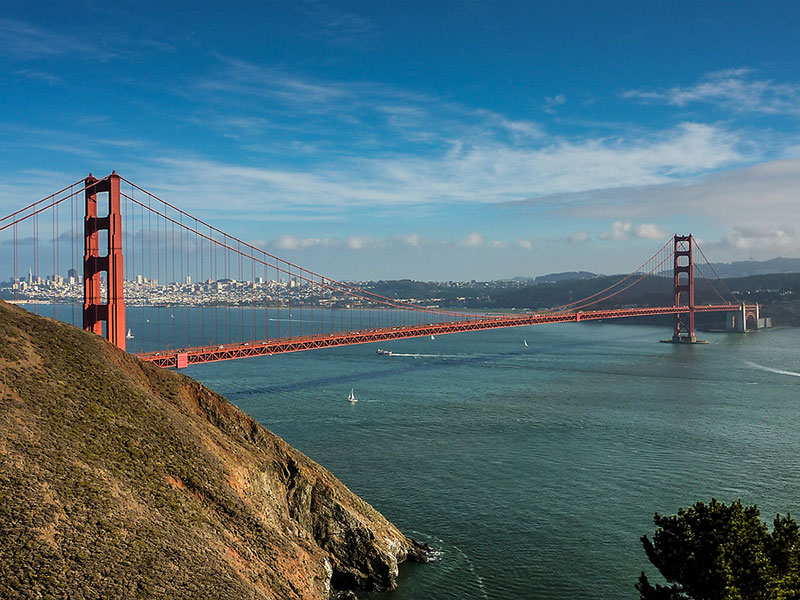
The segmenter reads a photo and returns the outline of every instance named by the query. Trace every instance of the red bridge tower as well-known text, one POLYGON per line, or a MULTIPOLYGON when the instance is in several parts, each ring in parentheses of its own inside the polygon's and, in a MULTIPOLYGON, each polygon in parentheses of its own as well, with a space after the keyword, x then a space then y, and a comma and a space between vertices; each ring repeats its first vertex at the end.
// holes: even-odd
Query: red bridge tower
POLYGON ((695 324, 694 274, 693 245, 693 235, 684 236, 674 235, 674 307, 689 306, 689 313, 675 313, 674 332, 672 338, 673 342, 696 343, 695 324))
POLYGON ((110 176, 99 181, 90 174, 85 180, 84 261, 84 290, 83 329, 103 336, 103 324, 105 321, 105 335, 110 342, 125 351, 125 310, 123 284, 122 223, 120 200, 120 178, 114 170, 110 176), (108 193, 108 216, 98 216, 97 193, 108 193), (104 257, 99 255, 99 231, 107 231, 107 253, 104 257), (107 302, 102 302, 101 291, 101 274, 104 270, 107 274, 107 302))

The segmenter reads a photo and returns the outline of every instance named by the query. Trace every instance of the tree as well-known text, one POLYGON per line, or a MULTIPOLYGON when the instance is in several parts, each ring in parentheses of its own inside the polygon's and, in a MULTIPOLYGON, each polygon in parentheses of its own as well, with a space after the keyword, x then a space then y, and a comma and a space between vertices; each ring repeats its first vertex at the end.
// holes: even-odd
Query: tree
POLYGON ((727 506, 713 498, 709 504, 699 502, 688 509, 680 509, 677 515, 667 516, 655 514, 654 521, 657 528, 652 541, 646 535, 640 538, 648 558, 670 585, 651 584, 643 571, 635 587, 643 600, 800 600, 800 528, 790 515, 775 518, 772 533, 761 519, 757 506, 743 506, 739 500, 727 506))

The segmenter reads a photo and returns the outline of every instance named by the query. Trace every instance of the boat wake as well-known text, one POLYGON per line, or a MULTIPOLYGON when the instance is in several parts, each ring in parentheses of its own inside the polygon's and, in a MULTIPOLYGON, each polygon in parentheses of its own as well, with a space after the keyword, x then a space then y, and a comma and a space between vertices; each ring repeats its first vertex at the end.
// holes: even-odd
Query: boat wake
POLYGON ((401 357, 424 358, 465 358, 464 355, 431 354, 413 353, 399 353, 393 352, 387 356, 396 357, 401 357))
POLYGON ((748 365, 760 370, 773 373, 778 374, 796 377, 800 377, 800 372, 786 370, 773 368, 758 364, 751 361, 743 361, 748 365))
POLYGON ((310 322, 310 320, 308 319, 285 318, 270 318, 268 319, 269 321, 278 322, 276 321, 285 322, 310 322))

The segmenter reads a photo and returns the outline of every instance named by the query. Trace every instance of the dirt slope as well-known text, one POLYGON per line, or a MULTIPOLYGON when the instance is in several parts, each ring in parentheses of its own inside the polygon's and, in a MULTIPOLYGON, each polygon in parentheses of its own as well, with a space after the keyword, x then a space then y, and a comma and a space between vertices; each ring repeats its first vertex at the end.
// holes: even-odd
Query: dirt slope
POLYGON ((409 558, 424 561, 426 552, 322 468, 216 394, 184 375, 158 369, 114 348, 99 337, 0 302, 0 598, 226 598, 325 599, 341 588, 393 589, 399 563, 409 558))

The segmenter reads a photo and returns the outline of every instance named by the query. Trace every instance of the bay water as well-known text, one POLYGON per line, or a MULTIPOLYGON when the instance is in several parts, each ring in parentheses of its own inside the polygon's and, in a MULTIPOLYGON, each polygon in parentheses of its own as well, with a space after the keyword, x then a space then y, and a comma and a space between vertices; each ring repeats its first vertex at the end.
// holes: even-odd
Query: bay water
MULTIPOLYGON (((397 592, 358 594, 362 600, 636 599, 634 584, 641 570, 658 580, 642 549, 640 536, 653 533, 652 513, 673 514, 699 500, 756 503, 769 523, 776 513, 800 515, 800 329, 772 329, 748 334, 700 333, 709 345, 675 345, 658 343, 671 334, 670 327, 592 322, 512 328, 335 348, 193 366, 183 372, 214 389, 331 472, 407 534, 438 549, 437 563, 403 565, 397 592), (377 346, 392 352, 392 356, 376 356, 377 346), (359 402, 347 402, 351 388, 359 402)), ((183 320, 193 343, 206 343, 210 326, 199 324, 202 311, 134 308, 127 310, 137 336, 128 342, 131 351, 180 346, 169 330, 183 320)), ((233 313, 230 323, 255 321, 259 331, 276 325, 281 316, 245 310, 233 313)), ((80 312, 66 307, 36 306, 34 311, 68 321, 80 312)), ((305 319, 295 314, 295 329, 305 319)))
POLYGON ((777 329, 748 334, 700 334, 710 345, 684 346, 657 343, 671 332, 666 328, 605 323, 585 323, 527 327, 387 342, 195 366, 184 371, 219 392, 278 435, 327 468, 407 534, 439 549, 439 562, 403 567, 398 591, 358 595, 370 600, 564 599, 637 598, 633 585, 642 569, 655 576, 642 549, 640 536, 653 533, 652 513, 671 514, 700 500, 757 502, 768 522, 778 513, 800 511, 800 329, 777 329), (392 356, 377 356, 376 346, 392 351, 392 356), (346 401, 351 388, 359 400, 353 405, 346 401))

